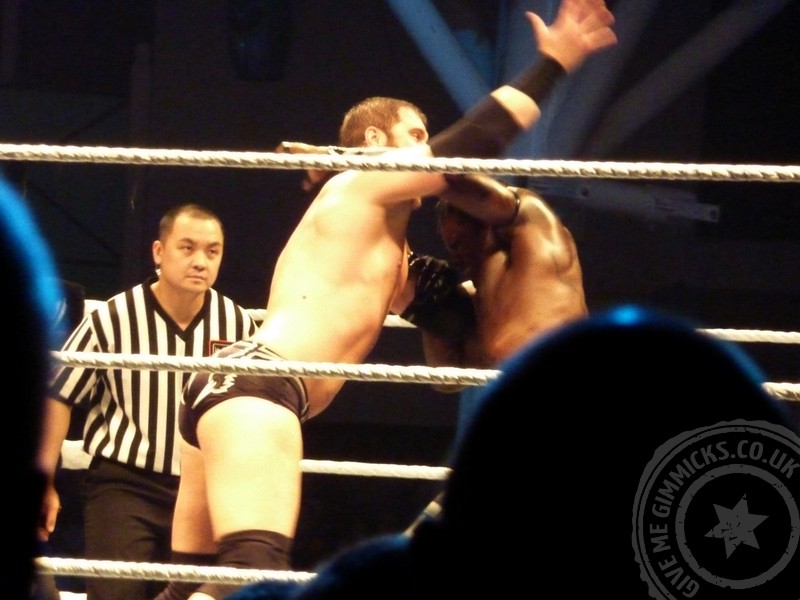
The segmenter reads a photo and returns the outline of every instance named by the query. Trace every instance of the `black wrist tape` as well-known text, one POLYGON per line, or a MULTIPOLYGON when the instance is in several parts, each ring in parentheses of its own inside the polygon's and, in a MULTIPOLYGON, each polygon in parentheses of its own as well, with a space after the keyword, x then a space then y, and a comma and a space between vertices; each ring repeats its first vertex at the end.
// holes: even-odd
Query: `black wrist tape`
POLYGON ((549 94, 560 79, 566 75, 565 69, 555 60, 547 56, 542 55, 542 60, 524 70, 509 83, 510 86, 526 94, 539 105, 549 94))

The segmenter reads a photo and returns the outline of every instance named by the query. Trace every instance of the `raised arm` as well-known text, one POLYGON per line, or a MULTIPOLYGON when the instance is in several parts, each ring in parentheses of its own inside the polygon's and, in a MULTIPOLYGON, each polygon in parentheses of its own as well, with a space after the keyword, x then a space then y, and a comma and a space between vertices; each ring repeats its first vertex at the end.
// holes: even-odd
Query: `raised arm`
POLYGON ((549 26, 534 12, 525 12, 531 24, 542 59, 521 73, 508 85, 500 87, 491 96, 507 109, 523 130, 531 127, 540 117, 540 104, 562 76, 578 69, 589 56, 616 43, 616 36, 611 28, 615 19, 602 0, 564 0, 553 24, 549 26))
POLYGON ((590 55, 615 44, 617 38, 611 28, 615 19, 602 0, 564 0, 553 24, 548 27, 536 13, 527 12, 541 57, 509 83, 498 88, 473 108, 458 122, 433 138, 430 144, 435 156, 465 156, 483 158, 498 156, 521 131, 530 128, 540 117, 540 105, 563 75, 576 71, 590 55))
MULTIPOLYGON (((488 158, 499 156, 520 132, 531 127, 540 117, 540 105, 563 76, 578 69, 590 55, 615 44, 617 38, 611 28, 615 19, 602 0, 564 0, 553 24, 549 26, 535 13, 527 13, 541 56, 507 85, 501 86, 474 107, 459 121, 431 139, 430 146, 434 156, 458 156, 488 158)), ((505 201, 459 206, 464 210, 491 225, 498 225, 511 220, 517 209, 516 198, 511 194, 495 194, 493 198, 505 201)), ((456 185, 460 176, 447 175, 445 179, 452 185, 456 185)))

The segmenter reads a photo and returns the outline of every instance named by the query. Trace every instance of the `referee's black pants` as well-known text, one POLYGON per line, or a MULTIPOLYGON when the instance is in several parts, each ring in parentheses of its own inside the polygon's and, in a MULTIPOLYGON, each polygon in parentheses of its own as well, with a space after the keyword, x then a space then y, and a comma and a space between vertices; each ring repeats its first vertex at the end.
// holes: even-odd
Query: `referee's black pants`
MULTIPOLYGON (((150 472, 105 459, 94 458, 86 476, 84 486, 84 526, 86 558, 93 560, 109 560, 139 562, 169 563, 171 555, 171 528, 180 477, 150 472)), ((148 600, 156 596, 168 582, 156 581, 88 577, 86 581, 87 600, 148 600)))

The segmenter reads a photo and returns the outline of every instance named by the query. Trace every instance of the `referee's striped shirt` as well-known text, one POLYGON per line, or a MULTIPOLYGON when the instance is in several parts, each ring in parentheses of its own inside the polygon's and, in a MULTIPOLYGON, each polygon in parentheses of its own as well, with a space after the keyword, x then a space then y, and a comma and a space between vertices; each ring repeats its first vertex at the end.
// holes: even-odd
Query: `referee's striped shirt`
MULTIPOLYGON (((89 403, 83 434, 83 448, 90 454, 158 473, 179 475, 179 435, 177 414, 183 386, 191 373, 159 371, 60 366, 55 368, 50 384, 50 396, 71 406, 78 402, 89 403)), ((150 287, 151 279, 113 297, 86 315, 62 347, 63 351, 139 354, 159 354, 181 357, 207 357, 219 346, 247 337, 255 331, 256 325, 244 309, 213 289, 207 291, 203 308, 186 330, 181 330, 159 305, 150 287)))

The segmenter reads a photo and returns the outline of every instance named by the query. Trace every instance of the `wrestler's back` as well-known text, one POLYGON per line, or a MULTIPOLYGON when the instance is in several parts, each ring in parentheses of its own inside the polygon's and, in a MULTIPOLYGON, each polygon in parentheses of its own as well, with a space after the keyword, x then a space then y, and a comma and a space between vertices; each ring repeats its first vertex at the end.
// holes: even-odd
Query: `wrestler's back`
POLYGON ((548 205, 534 194, 526 192, 524 213, 514 228, 509 241, 497 244, 498 251, 486 253, 475 283, 478 293, 476 299, 480 337, 494 364, 505 359, 535 338, 561 325, 588 315, 581 267, 575 242, 571 234, 548 205))

